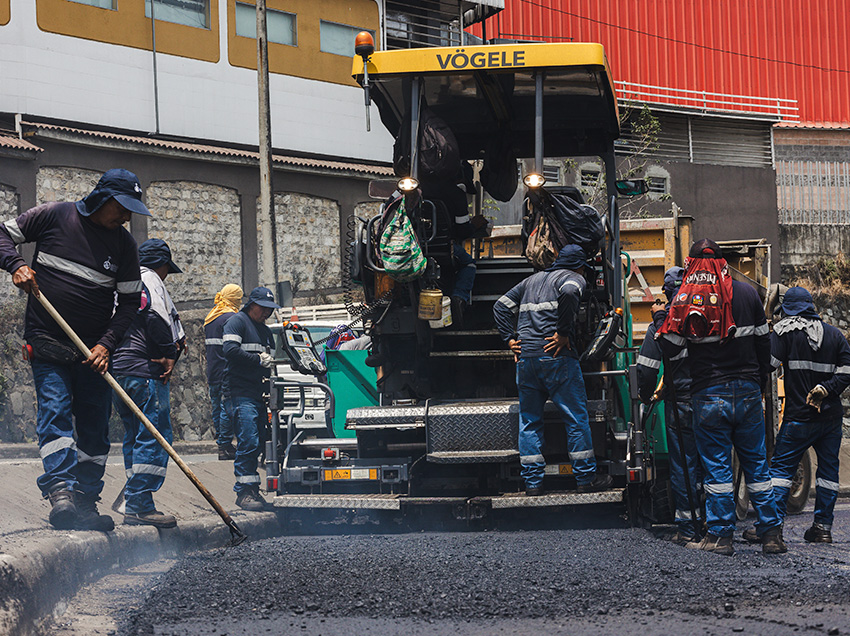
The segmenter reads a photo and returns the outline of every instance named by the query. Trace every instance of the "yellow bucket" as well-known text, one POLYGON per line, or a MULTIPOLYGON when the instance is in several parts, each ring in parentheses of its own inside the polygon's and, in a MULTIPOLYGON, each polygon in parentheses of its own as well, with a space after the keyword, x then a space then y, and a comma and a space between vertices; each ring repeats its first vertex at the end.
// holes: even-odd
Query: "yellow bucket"
POLYGON ((442 292, 438 289, 425 289, 420 292, 419 297, 418 318, 424 320, 440 320, 442 317, 442 301, 443 297, 442 292))

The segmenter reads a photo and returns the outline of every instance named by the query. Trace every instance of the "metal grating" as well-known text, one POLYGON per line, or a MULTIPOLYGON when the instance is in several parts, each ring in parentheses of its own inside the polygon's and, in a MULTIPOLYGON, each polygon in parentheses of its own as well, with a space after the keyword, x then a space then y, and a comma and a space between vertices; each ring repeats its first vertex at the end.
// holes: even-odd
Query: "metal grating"
POLYGON ((392 0, 386 0, 384 20, 386 46, 387 50, 427 47, 461 46, 463 42, 463 30, 460 26, 461 8, 459 1, 429 0, 420 0, 415 3, 392 0))
POLYGON ((776 161, 777 195, 780 224, 835 225, 850 225, 850 162, 828 161, 790 160, 791 161, 776 161))

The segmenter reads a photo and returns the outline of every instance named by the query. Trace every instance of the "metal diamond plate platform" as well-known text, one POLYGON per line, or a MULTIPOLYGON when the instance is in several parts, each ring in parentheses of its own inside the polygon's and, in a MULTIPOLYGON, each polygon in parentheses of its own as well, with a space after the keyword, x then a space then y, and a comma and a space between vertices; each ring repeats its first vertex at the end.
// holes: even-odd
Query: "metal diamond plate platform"
POLYGON ((346 427, 361 429, 371 426, 382 428, 389 426, 408 426, 425 427, 425 406, 389 406, 385 407, 367 407, 351 409, 346 414, 346 427))
POLYGON ((275 496, 273 503, 275 507, 285 508, 360 509, 387 510, 400 510, 399 495, 395 494, 338 495, 334 494, 287 494, 275 496))
POLYGON ((466 402, 431 406, 427 414, 427 449, 429 454, 489 451, 517 451, 519 412, 518 401, 502 401, 500 402, 466 402))
POLYGON ((504 451, 460 451, 438 452, 427 454, 427 461, 435 463, 501 463, 513 461, 519 459, 519 451, 508 450, 504 451))
POLYGON ((592 493, 579 493, 573 492, 557 493, 557 492, 534 497, 528 497, 523 493, 513 493, 491 498, 474 498, 470 503, 484 503, 489 499, 491 507, 497 509, 539 507, 578 505, 610 503, 619 503, 623 501, 624 489, 616 489, 607 491, 592 493))

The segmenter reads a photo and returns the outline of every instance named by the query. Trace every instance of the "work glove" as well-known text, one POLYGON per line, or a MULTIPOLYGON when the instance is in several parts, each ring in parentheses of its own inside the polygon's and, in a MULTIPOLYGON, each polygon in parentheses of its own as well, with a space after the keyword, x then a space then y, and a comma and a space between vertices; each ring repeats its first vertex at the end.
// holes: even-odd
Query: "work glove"
POLYGON ((818 412, 820 412, 823 399, 829 394, 826 388, 819 384, 818 383, 808 394, 806 400, 807 405, 817 408, 818 412))
POLYGON ((267 353, 263 352, 258 354, 260 359, 260 364, 265 368, 271 369, 274 365, 274 360, 273 356, 267 353))

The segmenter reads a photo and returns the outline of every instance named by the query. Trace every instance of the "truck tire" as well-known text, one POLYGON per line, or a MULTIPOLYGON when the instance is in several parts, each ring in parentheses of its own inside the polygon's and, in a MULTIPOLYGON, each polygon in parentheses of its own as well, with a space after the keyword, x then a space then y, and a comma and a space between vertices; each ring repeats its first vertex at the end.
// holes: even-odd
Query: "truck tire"
POLYGON ((812 483, 812 470, 811 449, 809 449, 803 455, 797 470, 792 480, 792 484, 787 503, 787 515, 793 515, 800 514, 807 504, 812 483))

